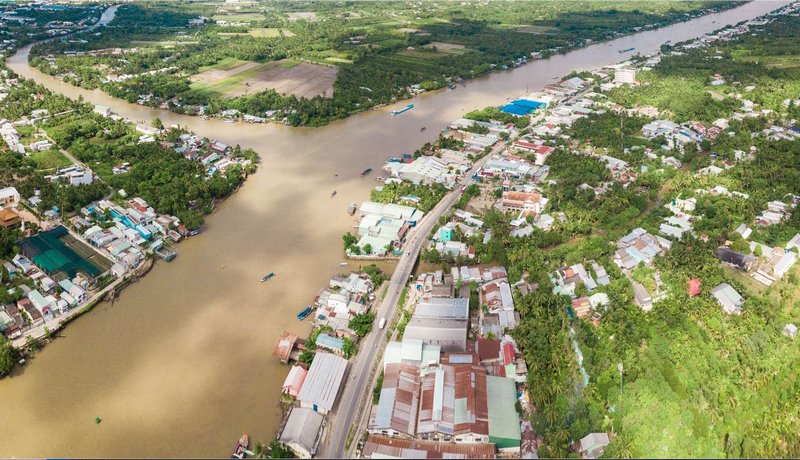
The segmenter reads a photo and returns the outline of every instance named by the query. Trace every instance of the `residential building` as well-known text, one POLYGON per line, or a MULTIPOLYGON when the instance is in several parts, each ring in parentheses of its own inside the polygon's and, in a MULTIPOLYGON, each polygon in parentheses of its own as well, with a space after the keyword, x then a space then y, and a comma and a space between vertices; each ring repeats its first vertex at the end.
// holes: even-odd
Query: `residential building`
POLYGON ((722 262, 744 271, 750 271, 757 260, 754 256, 742 254, 725 247, 719 247, 716 253, 717 258, 722 262))
POLYGON ((741 314, 741 310, 744 304, 744 301, 740 294, 727 283, 723 283, 712 289, 711 293, 722 307, 728 314, 741 314))
POLYGON ((623 84, 636 84, 635 74, 636 76, 636 70, 632 68, 627 68, 625 69, 617 69, 614 74, 614 83, 623 84))
POLYGON ((15 187, 7 187, 0 189, 0 207, 15 207, 20 203, 21 197, 19 193, 15 187))
POLYGON ((647 290, 642 284, 632 280, 633 291, 634 290, 635 303, 641 308, 645 311, 648 312, 652 309, 653 305, 653 299, 651 295, 647 290))
POLYGON ((444 352, 463 352, 466 348, 468 323, 466 319, 441 318, 431 317, 412 317, 406 327, 403 337, 405 338, 422 340, 425 344, 439 345, 444 352))
POLYGON ((504 191, 501 200, 502 210, 519 212, 521 217, 529 216, 535 216, 541 214, 547 204, 548 199, 544 197, 538 192, 526 192, 504 191))

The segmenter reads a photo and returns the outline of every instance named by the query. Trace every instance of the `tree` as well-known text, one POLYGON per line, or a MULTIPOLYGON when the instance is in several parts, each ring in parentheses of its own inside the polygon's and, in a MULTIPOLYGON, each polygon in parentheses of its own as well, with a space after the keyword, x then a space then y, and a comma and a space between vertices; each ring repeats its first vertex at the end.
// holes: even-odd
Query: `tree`
POLYGON ((342 350, 345 358, 348 359, 356 353, 357 349, 355 343, 351 340, 347 338, 343 338, 343 345, 342 350))
POLYGON ((152 119, 151 125, 155 128, 160 130, 164 129, 164 127, 163 123, 159 117, 156 117, 152 119))
POLYGON ((0 376, 8 374, 13 368, 16 354, 14 349, 10 341, 4 336, 0 336, 0 376))
POLYGON ((351 319, 348 325, 350 329, 354 331, 358 337, 363 337, 367 335, 372 329, 375 316, 374 312, 365 312, 367 313, 362 313, 355 316, 351 319))
POLYGON ((368 255, 372 254, 373 250, 371 244, 367 243, 364 247, 363 249, 365 254, 368 255))

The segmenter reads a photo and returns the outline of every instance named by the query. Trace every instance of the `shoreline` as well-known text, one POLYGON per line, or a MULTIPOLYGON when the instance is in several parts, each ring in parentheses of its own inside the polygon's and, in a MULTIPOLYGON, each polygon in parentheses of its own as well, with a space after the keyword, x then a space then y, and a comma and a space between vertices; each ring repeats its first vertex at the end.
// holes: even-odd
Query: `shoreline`
MULTIPOLYGON (((258 158, 264 159, 265 157, 263 154, 258 156, 260 157, 258 158)), ((212 214, 216 214, 216 212, 218 209, 216 206, 214 210, 215 212, 212 214)), ((237 187, 236 192, 237 193, 241 191, 237 187)), ((226 199, 221 203, 227 203, 227 199, 226 199)), ((263 353, 263 349, 261 352, 263 353)), ((338 248, 338 245, 337 246, 338 248)))
MULTIPOLYGON (((275 117, 266 118, 262 121, 247 121, 244 117, 254 115, 241 113, 234 117, 226 117, 221 114, 207 115, 199 113, 188 113, 175 110, 168 105, 169 100, 162 101, 155 105, 149 105, 116 97, 104 89, 102 84, 92 88, 66 81, 63 75, 45 73, 37 66, 30 65, 30 54, 34 47, 63 37, 55 37, 30 43, 17 50, 28 47, 27 61, 30 66, 43 74, 69 85, 89 91, 98 91, 117 100, 155 110, 165 110, 172 113, 206 120, 211 119, 238 124, 270 125, 286 126, 292 128, 320 128, 340 120, 345 120, 362 113, 377 110, 381 108, 405 103, 421 95, 455 90, 448 88, 448 84, 462 84, 519 68, 536 61, 562 55, 591 46, 603 44, 640 33, 662 29, 669 26, 683 23, 714 14, 718 14, 741 7, 754 0, 745 0, 740 3, 730 2, 720 6, 714 10, 703 9, 685 18, 642 26, 632 32, 613 32, 611 36, 598 41, 582 42, 576 45, 560 45, 556 51, 545 50, 533 52, 520 63, 499 65, 492 64, 490 68, 469 78, 459 77, 453 81, 447 81, 442 87, 429 90, 408 88, 402 88, 409 94, 404 97, 354 110, 342 117, 336 117, 319 124, 307 125, 293 125, 279 120, 275 117), (167 104, 166 108, 161 106, 167 104)), ((88 28, 76 31, 66 35, 88 32, 113 21, 113 16, 104 24, 99 24, 107 12, 113 7, 115 13, 120 4, 109 6, 98 23, 88 28)))

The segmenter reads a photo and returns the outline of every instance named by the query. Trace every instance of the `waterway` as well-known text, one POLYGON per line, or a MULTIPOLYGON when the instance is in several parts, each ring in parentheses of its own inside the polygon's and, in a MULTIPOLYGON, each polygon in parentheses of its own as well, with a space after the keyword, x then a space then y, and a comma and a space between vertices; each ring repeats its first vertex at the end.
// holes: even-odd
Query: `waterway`
POLYGON ((159 263, 144 279, 125 289, 113 306, 105 303, 68 326, 61 335, 15 375, 0 381, 0 400, 5 404, 0 422, 0 457, 199 456, 225 457, 243 431, 254 439, 269 440, 279 424, 278 395, 287 370, 270 355, 278 335, 285 329, 307 334, 307 323, 299 323, 295 316, 339 268, 342 258, 341 235, 355 224, 345 211, 349 202, 362 202, 376 182, 358 175, 367 166, 379 171, 386 158, 413 151, 436 136, 440 129, 469 110, 503 103, 507 98, 540 88, 569 72, 612 64, 626 57, 617 50, 635 47, 637 52, 651 52, 668 40, 677 42, 766 13, 789 2, 759 0, 725 12, 599 44, 468 82, 457 89, 424 94, 414 99, 415 109, 394 117, 388 111, 407 105, 406 101, 351 117, 320 128, 292 128, 276 125, 231 124, 155 110, 111 98, 102 92, 82 90, 44 75, 27 65, 29 48, 23 48, 7 62, 18 75, 31 78, 57 92, 107 106, 123 117, 147 122, 157 116, 166 124, 179 124, 209 138, 253 148, 261 154, 261 169, 207 219, 207 231, 178 245, 179 256, 171 264, 159 263), (272 281, 259 283, 260 276, 273 271, 278 274, 272 281))

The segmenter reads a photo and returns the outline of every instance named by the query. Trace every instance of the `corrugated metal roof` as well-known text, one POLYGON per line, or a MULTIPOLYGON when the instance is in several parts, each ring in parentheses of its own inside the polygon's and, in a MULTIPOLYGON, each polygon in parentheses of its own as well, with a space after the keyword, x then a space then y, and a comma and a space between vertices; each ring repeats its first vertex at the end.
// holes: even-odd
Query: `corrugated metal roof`
POLYGON ((515 406, 516 400, 516 388, 514 380, 495 376, 486 376, 488 403, 489 435, 491 441, 496 443, 499 448, 519 446, 521 438, 520 425, 515 406))
POLYGON ((312 404, 328 411, 333 409, 347 365, 347 360, 329 353, 317 352, 311 365, 303 386, 298 397, 299 400, 307 404, 312 404))

